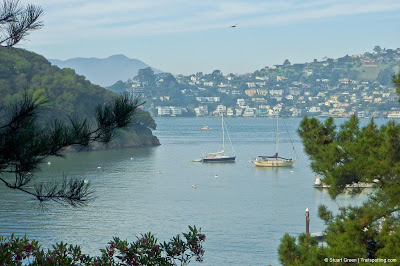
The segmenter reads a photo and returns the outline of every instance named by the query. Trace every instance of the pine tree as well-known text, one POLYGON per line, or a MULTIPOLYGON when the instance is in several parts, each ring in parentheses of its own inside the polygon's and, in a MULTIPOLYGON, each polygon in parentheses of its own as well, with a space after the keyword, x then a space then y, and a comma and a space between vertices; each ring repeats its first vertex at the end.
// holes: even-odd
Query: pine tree
POLYGON ((9 188, 21 191, 31 195, 42 202, 50 200, 67 203, 73 206, 85 203, 92 197, 91 185, 83 180, 72 178, 64 178, 63 182, 37 185, 30 189, 41 164, 50 156, 62 157, 64 149, 71 146, 88 147, 94 142, 109 143, 118 129, 127 127, 132 121, 137 109, 143 103, 138 97, 132 98, 126 95, 117 97, 113 102, 96 107, 96 126, 91 125, 87 119, 70 118, 68 123, 56 119, 48 125, 40 121, 40 111, 45 108, 46 99, 41 96, 36 98, 25 91, 23 98, 18 102, 10 106, 2 108, 0 112, 0 181, 9 188))
POLYGON ((26 38, 31 31, 40 29, 44 25, 40 19, 43 14, 43 9, 39 6, 33 5, 21 6, 17 0, 4 0, 2 5, 0 7, 0 45, 10 47, 15 45, 26 38))
MULTIPOLYGON (((305 117, 301 122, 298 132, 303 141, 304 149, 311 161, 311 169, 321 177, 323 184, 330 185, 329 192, 330 196, 334 198, 343 193, 349 192, 354 194, 361 193, 360 188, 348 189, 345 185, 361 182, 374 183, 374 192, 362 206, 340 208, 340 214, 335 215, 324 206, 319 206, 319 216, 327 226, 326 230, 325 247, 312 244, 308 246, 304 245, 305 234, 300 236, 297 243, 295 239, 286 234, 282 239, 279 249, 280 261, 285 265, 301 264, 306 265, 324 265, 323 256, 327 258, 355 258, 376 259, 385 258, 395 259, 400 263, 400 197, 400 125, 391 120, 386 124, 378 127, 372 118, 368 125, 360 127, 358 118, 354 115, 337 129, 332 118, 328 118, 325 122, 321 122, 317 119, 305 117)), ((393 82, 400 93, 400 74, 393 76, 393 82)), ((337 262, 339 266, 346 262, 337 262)))
MULTIPOLYGON (((18 190, 31 195, 42 202, 50 200, 67 203, 73 206, 84 204, 91 198, 92 194, 89 183, 78 179, 70 178, 58 183, 37 184, 32 187, 35 175, 46 158, 50 156, 63 156, 63 151, 70 146, 89 147, 93 142, 109 143, 118 129, 127 127, 132 121, 138 107, 144 103, 139 97, 134 98, 126 96, 116 97, 114 101, 103 106, 96 106, 96 126, 91 125, 86 119, 69 118, 69 123, 57 120, 45 125, 40 119, 40 111, 45 107, 47 100, 43 95, 31 94, 26 91, 20 101, 8 106, 0 107, 0 180, 7 188, 18 190)), ((27 37, 31 31, 39 29, 43 26, 41 19, 43 12, 42 7, 34 5, 21 6, 17 0, 4 0, 0 8, 0 45, 10 47, 14 46, 27 37)))

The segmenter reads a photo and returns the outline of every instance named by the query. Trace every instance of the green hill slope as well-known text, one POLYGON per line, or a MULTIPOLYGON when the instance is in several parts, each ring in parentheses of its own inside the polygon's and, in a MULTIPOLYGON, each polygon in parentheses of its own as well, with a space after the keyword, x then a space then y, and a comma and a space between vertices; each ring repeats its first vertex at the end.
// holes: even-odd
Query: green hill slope
MULTIPOLYGON (((31 90, 35 93, 40 93, 45 95, 49 99, 50 103, 48 110, 42 113, 44 121, 49 121, 56 118, 63 120, 68 118, 68 116, 79 117, 85 116, 92 120, 95 106, 111 100, 114 95, 113 93, 97 85, 93 85, 83 76, 77 75, 73 69, 61 69, 50 64, 43 56, 21 49, 0 47, 0 105, 10 104, 18 98, 25 89, 31 90)), ((132 126, 129 130, 121 133, 120 137, 111 143, 109 147, 113 148, 122 147, 128 147, 148 145, 159 145, 158 139, 152 135, 152 129, 156 129, 156 125, 149 113, 139 110, 132 126)))

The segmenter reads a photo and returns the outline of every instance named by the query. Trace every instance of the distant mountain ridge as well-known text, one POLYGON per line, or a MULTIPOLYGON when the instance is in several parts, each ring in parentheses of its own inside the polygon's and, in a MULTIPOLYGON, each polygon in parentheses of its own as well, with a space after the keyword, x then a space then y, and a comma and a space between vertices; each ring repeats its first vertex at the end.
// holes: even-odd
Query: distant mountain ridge
MULTIPOLYGON (((102 59, 96 58, 74 58, 63 61, 64 60, 52 59, 48 59, 52 64, 62 68, 71 68, 75 70, 77 74, 85 76, 90 82, 104 87, 112 85, 120 80, 125 81, 136 76, 138 72, 138 70, 146 68, 151 66, 137 59, 131 59, 121 54, 117 55, 113 55, 107 58, 102 59)), ((152 68, 155 73, 161 73, 162 71, 152 68)))

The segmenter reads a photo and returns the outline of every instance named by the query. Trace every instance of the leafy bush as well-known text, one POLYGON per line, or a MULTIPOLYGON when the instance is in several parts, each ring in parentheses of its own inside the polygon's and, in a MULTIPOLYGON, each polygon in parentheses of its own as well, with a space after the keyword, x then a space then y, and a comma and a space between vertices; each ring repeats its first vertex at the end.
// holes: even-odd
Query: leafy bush
POLYGON ((129 244, 127 240, 123 241, 115 237, 108 244, 104 249, 101 249, 101 256, 90 256, 82 253, 80 246, 74 246, 63 242, 53 245, 52 249, 44 250, 36 240, 29 240, 26 236, 22 238, 13 235, 9 238, 0 237, 0 265, 105 265, 179 265, 188 265, 194 257, 199 262, 203 261, 204 250, 202 245, 206 238, 204 234, 194 226, 189 226, 189 233, 183 233, 184 240, 179 234, 168 242, 158 243, 158 240, 150 232, 139 237, 133 242, 129 244))

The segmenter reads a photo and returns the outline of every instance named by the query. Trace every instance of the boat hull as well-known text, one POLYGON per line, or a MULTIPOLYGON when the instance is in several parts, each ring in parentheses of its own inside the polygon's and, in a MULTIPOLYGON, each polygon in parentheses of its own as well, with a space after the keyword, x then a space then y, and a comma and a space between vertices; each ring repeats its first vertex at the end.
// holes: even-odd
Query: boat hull
POLYGON ((288 161, 274 160, 267 160, 263 161, 254 161, 254 165, 257 167, 288 167, 292 166, 295 161, 293 160, 288 161))
POLYGON ((221 157, 216 156, 214 157, 204 157, 202 158, 202 162, 207 163, 212 163, 217 162, 215 163, 226 162, 235 162, 235 160, 236 156, 219 156, 221 157))
MULTIPOLYGON (((360 188, 358 189, 373 188, 374 186, 374 184, 372 183, 367 183, 362 182, 358 183, 348 184, 344 187, 348 189, 351 188, 360 188)), ((314 184, 314 188, 319 189, 326 189, 330 188, 330 185, 326 185, 322 183, 318 184, 314 184)))

